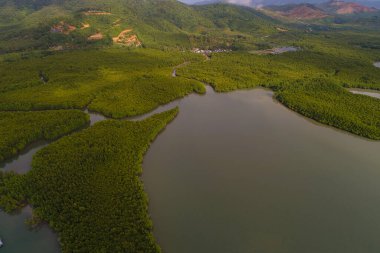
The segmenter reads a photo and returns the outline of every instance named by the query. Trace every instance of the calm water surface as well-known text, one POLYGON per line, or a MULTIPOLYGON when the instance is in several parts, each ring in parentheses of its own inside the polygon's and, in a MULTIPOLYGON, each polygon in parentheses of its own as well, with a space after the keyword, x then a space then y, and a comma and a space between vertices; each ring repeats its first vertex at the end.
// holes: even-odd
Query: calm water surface
POLYGON ((288 47, 280 47, 269 49, 261 50, 257 50, 251 51, 251 53, 256 54, 262 55, 271 54, 280 54, 288 52, 293 52, 298 51, 301 49, 296 47, 290 46, 286 46, 288 47))
POLYGON ((43 226, 37 230, 29 230, 25 224, 25 220, 31 217, 31 208, 27 206, 20 214, 16 215, 8 215, 0 211, 0 236, 4 243, 4 247, 0 248, 0 253, 22 253, 26 252, 31 253, 59 253, 59 246, 56 235, 46 226, 43 226))
MULTIPOLYGON (((141 120, 153 114, 179 106, 180 114, 155 141, 144 160, 144 183, 150 199, 150 210, 155 226, 155 235, 165 253, 210 252, 261 252, 288 253, 303 252, 317 253, 342 252, 379 252, 380 216, 380 159, 378 155, 380 143, 366 140, 329 128, 318 125, 290 111, 273 101, 271 92, 264 90, 241 91, 225 94, 216 94, 209 88, 206 96, 193 95, 161 107, 148 114, 130 119, 141 120)), ((11 216, 0 212, 0 236, 6 245, 0 252, 60 252, 56 235, 45 226, 37 231, 30 231, 23 223, 30 216, 31 208, 25 208, 20 215, 11 216)), ((32 156, 48 143, 36 143, 16 159, 2 166, 5 170, 23 173, 29 171, 32 156)), ((106 118, 101 115, 91 113, 91 125, 106 118)))
POLYGON ((90 126, 92 126, 96 123, 107 119, 106 117, 99 113, 95 112, 90 112, 87 108, 84 112, 88 114, 89 114, 90 118, 90 126))
POLYGON ((354 94, 359 94, 368 96, 380 99, 380 91, 371 90, 363 89, 349 89, 350 92, 354 94))
POLYGON ((280 54, 288 52, 295 52, 299 50, 299 48, 294 47, 290 46, 289 47, 285 47, 275 48, 273 50, 273 54, 280 54))
POLYGON ((150 211, 155 228, 154 234, 165 253, 256 253, 376 253, 380 252, 380 142, 369 141, 334 129, 318 125, 292 112, 273 100, 271 92, 262 89, 221 94, 215 94, 210 91, 204 96, 193 95, 181 101, 179 115, 154 142, 145 157, 143 181, 150 200, 150 211))
POLYGON ((48 141, 40 141, 30 145, 17 156, 4 162, 0 164, 0 168, 4 171, 8 172, 12 171, 19 174, 24 174, 30 170, 33 157, 37 152, 48 145, 48 141))

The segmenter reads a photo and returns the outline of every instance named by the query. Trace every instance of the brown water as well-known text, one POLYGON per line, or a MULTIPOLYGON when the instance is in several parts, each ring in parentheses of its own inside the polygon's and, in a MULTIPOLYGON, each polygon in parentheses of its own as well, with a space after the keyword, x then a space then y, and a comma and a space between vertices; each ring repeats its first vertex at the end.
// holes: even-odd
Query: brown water
POLYGON ((354 94, 359 94, 368 96, 380 99, 380 91, 371 90, 365 89, 349 89, 350 92, 354 94))
POLYGON ((150 211, 154 225, 154 234, 165 253, 256 253, 376 253, 380 252, 380 142, 369 141, 338 130, 316 124, 283 107, 272 99, 272 92, 260 89, 222 94, 215 94, 209 88, 206 96, 193 95, 181 101, 179 115, 154 142, 145 157, 143 181, 150 200, 150 211))

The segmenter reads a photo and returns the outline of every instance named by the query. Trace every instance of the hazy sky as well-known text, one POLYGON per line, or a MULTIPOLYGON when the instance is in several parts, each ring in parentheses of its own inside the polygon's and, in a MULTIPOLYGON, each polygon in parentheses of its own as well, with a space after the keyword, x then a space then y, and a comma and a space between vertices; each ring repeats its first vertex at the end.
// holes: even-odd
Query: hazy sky
MULTIPOLYGON (((227 0, 228 2, 238 4, 247 5, 251 3, 252 2, 254 1, 250 0, 227 0)), ((203 0, 180 0, 180 1, 190 4, 197 2, 201 2, 203 0)), ((258 0, 261 1, 263 0, 258 0)))
MULTIPOLYGON (((244 5, 246 5, 252 2, 261 3, 265 3, 266 1, 270 2, 272 1, 264 0, 227 0, 231 3, 236 3, 244 5)), ((326 2, 330 0, 306 0, 302 1, 298 0, 291 1, 293 0, 284 0, 284 3, 295 2, 326 2)), ((380 1, 380 0, 365 0, 361 1, 353 0, 346 0, 344 1, 351 2, 370 2, 368 3, 374 2, 379 3, 380 1)), ((190 4, 201 1, 203 0, 179 0, 181 1, 190 4)), ((278 2, 282 2, 280 1, 275 1, 278 2)))
MULTIPOLYGON (((262 3, 269 0, 227 0, 227 2, 235 4, 245 5, 249 5, 253 3, 262 3)), ((204 1, 202 0, 178 0, 184 2, 188 4, 192 4, 192 3, 204 1)), ((284 1, 287 2, 289 2, 289 0, 284 1)), ((311 0, 305 0, 307 2, 311 0)), ((327 1, 329 0, 325 0, 327 1)))

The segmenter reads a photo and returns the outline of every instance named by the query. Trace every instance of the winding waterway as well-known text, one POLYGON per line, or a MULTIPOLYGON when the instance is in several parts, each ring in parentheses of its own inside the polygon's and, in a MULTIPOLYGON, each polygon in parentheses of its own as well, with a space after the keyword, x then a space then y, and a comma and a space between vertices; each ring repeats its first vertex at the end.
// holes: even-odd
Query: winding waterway
POLYGON ((350 92, 354 94, 359 94, 368 96, 380 99, 380 91, 371 90, 365 89, 349 89, 350 92))
MULTIPOLYGON (((276 253, 289 252, 294 253, 379 252, 380 216, 380 143, 360 138, 347 133, 317 124, 294 113, 273 100, 271 91, 259 89, 217 94, 208 86, 206 95, 192 95, 160 107, 144 115, 126 119, 141 120, 154 114, 179 106, 180 114, 154 142, 145 157, 143 181, 150 200, 150 210, 155 228, 154 234, 165 253, 209 252, 228 253, 272 252, 276 253)), ((30 216, 30 208, 25 208, 20 215, 10 216, 0 212, 0 236, 6 244, 0 252, 41 252, 54 253, 59 252, 57 237, 45 225, 39 231, 30 231, 24 224, 25 219, 30 216)), ((30 167, 32 156, 48 143, 40 143, 31 147, 17 158, 5 165, 5 170, 24 174, 30 167)), ((91 125, 107 118, 99 114, 90 113, 91 125)))
POLYGON ((251 53, 256 54, 262 55, 271 54, 278 55, 276 54, 281 54, 289 52, 295 52, 300 50, 300 48, 295 47, 291 46, 287 46, 285 47, 280 47, 268 49, 262 50, 257 50, 251 51, 251 53))
MULTIPOLYGON (((8 215, 0 210, 0 239, 4 241, 4 246, 0 250, 1 253, 17 253, 21 252, 38 253, 42 252, 47 253, 56 253, 60 252, 59 245, 56 234, 49 229, 47 225, 43 225, 41 228, 34 230, 30 230, 25 224, 26 220, 31 217, 32 210, 30 207, 26 207, 19 213, 12 215, 8 215)), ((47 146, 50 143, 46 141, 39 141, 30 145, 17 156, 0 164, 1 169, 7 172, 12 171, 19 174, 25 174, 30 170, 33 157, 38 151, 47 146)), ((90 124, 91 126, 98 122, 107 119, 103 115, 86 110, 85 112, 89 114, 90 118, 90 124)))
MULTIPOLYGON (((10 253, 27 252, 32 253, 36 252, 52 253, 56 253, 60 252, 59 246, 56 234, 51 231, 45 224, 40 229, 34 230, 30 230, 25 224, 26 220, 31 217, 32 210, 30 207, 26 207, 19 213, 12 215, 8 215, 0 210, 0 239, 2 239, 4 243, 4 247, 0 249, 0 253, 10 253)), ((26 174, 31 168, 33 157, 37 152, 47 146, 50 143, 46 141, 39 141, 30 145, 17 156, 2 163, 0 163, 0 168, 4 171, 9 172, 11 171, 20 174, 26 174)), ((138 116, 125 118, 124 120, 142 120, 155 114, 169 110, 179 105, 181 100, 176 100, 168 104, 163 105, 148 113, 138 116)), ((107 119, 105 116, 95 112, 90 112, 87 108, 84 112, 90 115, 90 126, 107 119)))
MULTIPOLYGON (((47 141, 39 141, 30 145, 17 156, 7 160, 0 164, 0 168, 7 172, 12 171, 19 174, 24 174, 30 170, 33 157, 37 152, 48 145, 50 143, 47 141)), ((94 112, 89 112, 86 108, 85 113, 89 114, 90 118, 90 126, 92 126, 96 123, 103 120, 107 119, 106 117, 98 113, 94 112)))
POLYGON ((24 174, 30 170, 33 157, 38 151, 45 147, 50 143, 46 141, 39 141, 30 145, 18 155, 18 156, 11 159, 7 160, 3 163, 0 164, 0 169, 1 167, 4 171, 8 172, 12 171, 19 174, 24 174))
POLYGON ((145 157, 143 179, 150 202, 150 212, 153 220, 155 237, 165 253, 232 253, 270 252, 277 253, 318 253, 357 252, 380 253, 380 155, 380 142, 371 141, 337 130, 317 124, 287 109, 272 99, 272 92, 260 89, 217 94, 208 89, 208 94, 204 96, 191 95, 180 102, 180 114, 154 142, 145 157))

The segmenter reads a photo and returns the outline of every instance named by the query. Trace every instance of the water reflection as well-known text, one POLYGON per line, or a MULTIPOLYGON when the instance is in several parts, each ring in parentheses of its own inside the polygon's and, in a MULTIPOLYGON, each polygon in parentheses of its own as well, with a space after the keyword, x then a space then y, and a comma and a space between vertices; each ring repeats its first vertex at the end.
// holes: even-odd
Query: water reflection
POLYGON ((108 118, 99 113, 95 112, 91 112, 87 109, 85 109, 85 113, 89 114, 90 118, 90 126, 92 126, 96 123, 107 119, 108 118))
POLYGON ((32 212, 30 207, 25 207, 19 214, 15 215, 9 215, 1 211, 0 212, 0 237, 5 245, 0 249, 0 253, 21 253, 25 252, 32 253, 56 253, 60 252, 59 245, 56 234, 51 231, 46 225, 43 225, 36 230, 31 230, 25 225, 25 221, 30 218, 32 212))
POLYGON ((17 156, 4 162, 0 164, 0 168, 3 168, 3 171, 8 172, 12 171, 19 174, 24 174, 28 172, 31 168, 31 165, 33 157, 37 152, 48 145, 48 141, 40 141, 34 143, 30 145, 17 156))
POLYGON ((210 93, 205 96, 189 96, 181 101, 179 115, 153 143, 144 159, 143 181, 150 200, 150 212, 153 220, 155 237, 166 253, 252 252, 333 253, 339 252, 352 253, 357 252, 378 253, 380 249, 380 203, 379 199, 380 185, 380 142, 369 141, 329 127, 321 126, 289 110, 278 103, 274 102, 270 91, 260 89, 220 94, 210 93))

